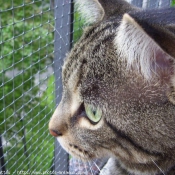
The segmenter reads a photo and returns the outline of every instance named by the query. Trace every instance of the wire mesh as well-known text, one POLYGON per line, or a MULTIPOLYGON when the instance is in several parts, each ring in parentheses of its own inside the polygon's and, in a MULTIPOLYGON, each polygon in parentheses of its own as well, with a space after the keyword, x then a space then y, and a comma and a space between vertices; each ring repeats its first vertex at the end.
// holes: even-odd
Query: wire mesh
POLYGON ((13 0, 9 1, 1 1, 0 6, 0 142, 0 170, 5 174, 17 174, 23 171, 27 173, 36 172, 42 172, 50 170, 52 163, 54 147, 53 142, 54 140, 48 135, 48 122, 55 106, 54 95, 53 57, 54 53, 54 28, 52 27, 54 24, 54 6, 53 1, 31 0, 13 0))
MULTIPOLYGON (((83 22, 80 16, 74 7, 72 0, 10 0, 0 2, 0 170, 5 174, 68 174, 68 172, 71 174, 99 174, 100 170, 106 160, 96 160, 87 163, 83 163, 79 160, 70 157, 61 147, 58 142, 51 137, 48 132, 48 122, 55 108, 58 104, 61 98, 62 91, 61 76, 61 68, 65 55, 71 48, 72 44, 76 42, 80 37, 82 33, 83 22)), ((143 8, 156 8, 169 6, 172 0, 128 0, 128 2, 143 8)))

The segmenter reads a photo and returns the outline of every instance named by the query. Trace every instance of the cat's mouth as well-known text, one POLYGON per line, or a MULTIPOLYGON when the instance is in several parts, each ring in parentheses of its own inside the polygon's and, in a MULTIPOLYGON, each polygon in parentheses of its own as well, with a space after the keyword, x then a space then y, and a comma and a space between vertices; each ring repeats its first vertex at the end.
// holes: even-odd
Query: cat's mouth
POLYGON ((74 144, 69 144, 69 152, 72 156, 77 157, 77 158, 82 160, 83 161, 87 161, 95 158, 95 155, 94 155, 90 152, 81 148, 78 146, 74 144))

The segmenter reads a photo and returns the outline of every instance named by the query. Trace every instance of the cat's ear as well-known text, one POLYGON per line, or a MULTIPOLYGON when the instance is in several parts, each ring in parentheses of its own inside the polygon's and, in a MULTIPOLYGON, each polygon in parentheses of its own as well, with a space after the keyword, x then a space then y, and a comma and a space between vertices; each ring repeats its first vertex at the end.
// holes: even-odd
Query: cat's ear
POLYGON ((174 73, 175 53, 175 8, 169 8, 167 9, 162 9, 151 11, 142 11, 128 14, 124 14, 123 18, 117 32, 115 39, 115 45, 117 50, 121 55, 121 59, 124 59, 127 63, 129 69, 134 68, 138 69, 143 75, 147 81, 155 76, 164 76, 163 74, 168 72, 170 77, 174 73))
POLYGON ((85 22, 89 24, 96 23, 111 16, 116 15, 122 15, 127 12, 128 12, 132 9, 134 9, 134 7, 124 0, 75 0, 76 8, 77 6, 78 10, 82 15, 82 16, 85 20, 85 22))

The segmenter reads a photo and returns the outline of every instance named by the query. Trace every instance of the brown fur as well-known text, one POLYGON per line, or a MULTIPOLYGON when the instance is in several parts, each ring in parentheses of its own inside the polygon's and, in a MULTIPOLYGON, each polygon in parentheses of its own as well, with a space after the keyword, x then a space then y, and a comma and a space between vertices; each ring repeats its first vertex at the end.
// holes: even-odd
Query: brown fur
MULTIPOLYGON (((99 7, 100 14, 103 10, 103 18, 96 18, 100 19, 90 27, 86 28, 83 36, 68 55, 63 66, 63 93, 62 100, 52 116, 49 126, 51 133, 57 135, 62 146, 71 154, 83 160, 87 160, 95 158, 108 156, 113 158, 108 160, 114 164, 108 163, 102 172, 112 175, 125 175, 129 174, 136 175, 155 175, 163 173, 167 175, 174 175, 175 157, 175 126, 174 73, 175 27, 175 16, 175 9, 171 10, 171 15, 166 11, 162 11, 162 20, 159 12, 155 12, 155 16, 158 14, 161 22, 159 25, 158 19, 150 16, 150 12, 142 11, 121 0, 90 0, 89 2, 97 3, 95 8, 99 7), (131 42, 136 43, 139 51, 136 50, 138 56, 143 49, 139 50, 142 41, 144 46, 148 39, 152 44, 148 50, 153 51, 154 59, 150 58, 143 73, 140 71, 143 67, 137 58, 131 64, 129 68, 127 57, 133 50, 123 50, 126 46, 120 45, 118 34, 125 35, 119 30, 123 20, 127 26, 136 26, 137 33, 141 33, 142 29, 143 40, 131 42), (80 112, 84 103, 91 104, 102 109, 102 119, 96 124, 92 124, 84 113, 80 112), (151 78, 147 79, 144 72, 148 69, 150 69, 151 78), (164 33, 164 44, 160 36, 156 40, 158 33, 164 33), (126 12, 130 15, 127 19, 122 19, 126 12), (167 16, 167 25, 163 23, 166 14, 167 16), (156 25, 153 25, 153 20, 157 21, 156 25), (156 35, 150 34, 151 30, 156 35), (135 66, 137 61, 137 69, 135 66)), ((83 0, 78 2, 83 4, 83 0)), ((93 14, 88 18, 93 18, 93 14)), ((129 40, 125 42, 129 45, 129 40)))

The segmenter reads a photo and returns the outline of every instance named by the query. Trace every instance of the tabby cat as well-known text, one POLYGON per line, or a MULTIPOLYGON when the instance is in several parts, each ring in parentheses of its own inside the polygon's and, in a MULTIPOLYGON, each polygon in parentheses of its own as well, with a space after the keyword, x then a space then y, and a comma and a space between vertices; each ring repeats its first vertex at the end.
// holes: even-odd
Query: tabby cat
POLYGON ((111 157, 101 172, 103 175, 175 175, 175 8, 171 8, 150 10, 143 10, 135 7, 123 0, 75 0, 78 8, 84 17, 87 24, 90 24, 85 29, 82 37, 67 56, 64 63, 62 75, 63 89, 62 99, 59 105, 55 111, 50 121, 49 126, 50 133, 56 137, 65 150, 74 156, 86 161, 96 158, 105 157, 111 157))

